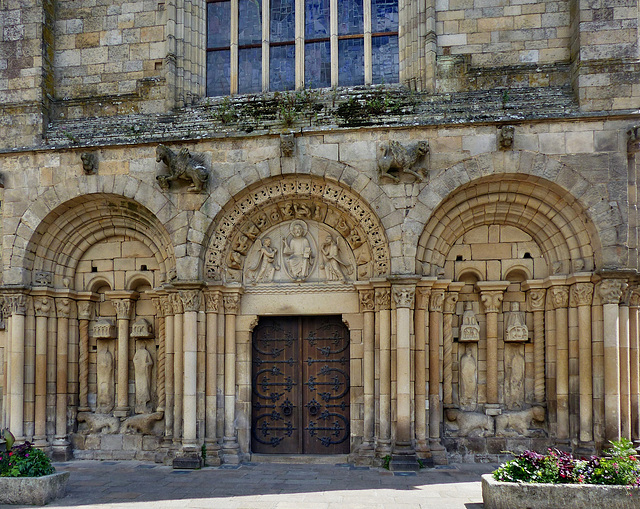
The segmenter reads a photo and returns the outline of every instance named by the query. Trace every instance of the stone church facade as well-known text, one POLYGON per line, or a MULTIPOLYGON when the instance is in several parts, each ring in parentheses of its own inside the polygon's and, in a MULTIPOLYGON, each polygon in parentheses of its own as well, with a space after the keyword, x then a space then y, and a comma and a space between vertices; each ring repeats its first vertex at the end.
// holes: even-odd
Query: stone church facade
POLYGON ((187 462, 205 453, 208 464, 234 463, 276 455, 348 455, 349 460, 371 465, 389 456, 395 468, 411 468, 417 457, 429 462, 495 460, 502 452, 556 446, 581 454, 598 451, 618 437, 640 440, 640 370, 638 246, 638 173, 640 169, 640 55, 638 0, 592 3, 571 0, 508 0, 346 1, 360 16, 361 32, 343 33, 337 3, 295 0, 290 42, 274 35, 285 2, 151 0, 104 2, 89 0, 6 1, 0 3, 0 158, 2 226, 0 365, 1 424, 60 458, 133 459, 187 462), (305 19, 326 8, 327 36, 306 39, 305 19), (258 5, 261 31, 249 38, 242 22, 250 4, 258 5), (315 59, 327 64, 313 75, 315 59))

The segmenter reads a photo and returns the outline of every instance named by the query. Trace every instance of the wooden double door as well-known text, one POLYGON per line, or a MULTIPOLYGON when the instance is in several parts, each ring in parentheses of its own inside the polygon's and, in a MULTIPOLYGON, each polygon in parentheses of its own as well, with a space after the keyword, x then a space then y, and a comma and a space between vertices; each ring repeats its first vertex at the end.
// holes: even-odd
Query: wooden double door
POLYGON ((350 452, 349 397, 350 386, 349 369, 350 363, 349 332, 339 316, 317 316, 311 317, 262 317, 254 330, 252 341, 252 452, 278 454, 344 454, 350 452))

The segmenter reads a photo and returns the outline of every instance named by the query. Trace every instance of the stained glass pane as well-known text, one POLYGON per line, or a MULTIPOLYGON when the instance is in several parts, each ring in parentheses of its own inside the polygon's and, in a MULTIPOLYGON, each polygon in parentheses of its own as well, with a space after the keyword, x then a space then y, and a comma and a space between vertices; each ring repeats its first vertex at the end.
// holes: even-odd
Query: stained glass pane
POLYGON ((374 33, 379 32, 398 31, 398 0, 372 0, 372 30, 374 33))
POLYGON ((364 41, 361 37, 356 39, 346 39, 338 41, 339 65, 339 74, 338 78, 340 86, 351 86, 364 84, 364 41))
POLYGON ((295 45, 288 45, 284 46, 272 46, 270 49, 270 90, 290 90, 295 88, 295 68, 294 64, 295 50, 295 45))
POLYGON ((207 44, 208 48, 227 47, 230 45, 230 2, 227 1, 223 2, 207 3, 208 13, 208 39, 207 44))
POLYGON ((295 0, 271 0, 271 42, 280 42, 293 41, 295 36, 295 0))
POLYGON ((330 41, 323 42, 309 43, 305 44, 305 87, 312 88, 331 87, 330 41))
POLYGON ((397 83, 399 80, 399 61, 398 36, 380 36, 372 38, 372 78, 374 84, 389 83, 397 83))
POLYGON ((338 0, 338 34, 342 35, 363 34, 363 4, 362 0, 338 0))
POLYGON ((262 91, 262 48, 254 48, 240 49, 238 54, 239 62, 238 93, 256 93, 262 91))
POLYGON ((211 96, 228 95, 230 92, 230 51, 226 50, 220 51, 212 51, 207 53, 207 95, 211 96))
POLYGON ((329 0, 307 0, 305 3, 305 38, 308 39, 329 37, 330 33, 330 9, 329 0))
POLYGON ((252 44, 257 44, 261 43, 262 37, 262 22, 261 5, 260 0, 239 0, 239 14, 238 18, 239 26, 239 45, 252 44))

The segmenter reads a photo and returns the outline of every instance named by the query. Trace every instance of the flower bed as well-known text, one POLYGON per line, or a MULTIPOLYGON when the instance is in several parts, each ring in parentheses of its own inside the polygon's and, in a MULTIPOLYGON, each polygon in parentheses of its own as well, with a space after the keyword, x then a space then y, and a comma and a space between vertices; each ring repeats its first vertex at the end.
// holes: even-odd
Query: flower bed
POLYGON ((483 476, 482 483, 483 499, 486 509, 504 509, 521 505, 526 499, 526 507, 533 509, 554 508, 561 507, 565 509, 589 507, 602 508, 640 508, 640 463, 636 451, 628 440, 624 439, 617 442, 613 442, 605 457, 574 458, 571 454, 553 449, 545 456, 532 451, 526 451, 503 465, 492 474, 483 476))
POLYGON ((4 438, 4 447, 0 454, 0 504, 43 505, 65 494, 69 472, 56 473, 48 457, 41 451, 28 442, 18 445, 14 445, 14 436, 7 430, 2 430, 0 436, 4 438))

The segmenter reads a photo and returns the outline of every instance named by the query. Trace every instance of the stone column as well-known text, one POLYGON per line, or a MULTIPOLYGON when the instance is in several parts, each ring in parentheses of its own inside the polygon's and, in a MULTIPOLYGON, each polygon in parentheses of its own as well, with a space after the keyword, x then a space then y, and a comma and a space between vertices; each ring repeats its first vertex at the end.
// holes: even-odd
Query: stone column
POLYGON ((580 424, 580 441, 584 443, 593 441, 593 386, 592 365, 591 306, 593 294, 593 284, 586 282, 580 282, 571 286, 571 305, 578 308, 578 332, 579 366, 580 404, 579 408, 580 424))
POLYGON ((224 364, 225 374, 225 394, 224 405, 225 409, 224 424, 224 434, 222 448, 227 463, 239 463, 239 447, 236 434, 235 423, 236 383, 236 316, 239 310, 240 298, 239 290, 232 293, 225 293, 223 296, 225 315, 225 360, 224 364))
POLYGON ((173 338, 174 355, 173 360, 174 403, 173 426, 173 437, 174 443, 179 443, 183 432, 183 392, 184 360, 183 327, 183 309, 182 302, 178 293, 171 293, 169 296, 173 310, 173 326, 174 331, 173 338))
POLYGON ((24 440, 24 376, 25 338, 26 295, 20 294, 14 294, 10 296, 11 302, 11 333, 8 339, 11 344, 10 359, 11 365, 10 379, 8 380, 9 388, 10 409, 9 420, 9 429, 13 433, 17 440, 24 440))
POLYGON ((429 310, 430 310, 429 321, 429 427, 430 447, 431 451, 443 449, 439 442, 440 436, 440 426, 442 419, 442 412, 440 394, 440 351, 439 351, 444 294, 444 290, 440 288, 434 288, 431 292, 429 310))
POLYGON ((162 295, 160 299, 165 318, 165 441, 169 440, 173 437, 174 407, 174 324, 173 307, 170 299, 168 295, 162 295))
POLYGON ((387 454, 391 451, 391 328, 390 305, 390 290, 387 288, 378 288, 375 292, 376 305, 379 323, 380 347, 380 371, 379 388, 380 394, 379 398, 380 414, 380 435, 377 442, 377 452, 378 456, 383 456, 387 454))
POLYGON ((183 406, 183 418, 184 422, 183 433, 183 446, 195 446, 197 437, 197 405, 196 401, 197 385, 197 317, 201 302, 200 289, 179 291, 182 302, 184 313, 184 327, 183 331, 184 339, 183 347, 184 353, 183 385, 184 389, 183 406))
POLYGON ((71 305, 71 300, 66 297, 55 299, 57 318, 57 347, 56 370, 56 404, 55 437, 53 444, 53 457, 57 460, 66 460, 70 457, 69 444, 67 440, 67 428, 66 424, 67 408, 68 351, 69 329, 68 325, 71 305))
POLYGON ((360 309, 363 314, 364 321, 363 330, 363 348, 364 352, 363 367, 364 397, 364 432, 362 449, 361 454, 368 456, 373 455, 375 436, 375 404, 374 391, 375 369, 374 363, 375 321, 374 313, 375 307, 375 295, 372 289, 360 290, 359 296, 360 298, 360 309))
POLYGON ((533 351, 534 359, 534 402, 541 404, 546 401, 545 374, 545 329, 544 318, 545 310, 546 290, 531 282, 527 282, 523 286, 527 293, 527 297, 529 309, 533 314, 533 351))
POLYGON ((620 390, 621 434, 623 438, 631 439, 631 411, 630 382, 629 345, 630 347, 629 324, 629 300, 630 292, 628 286, 623 292, 619 307, 619 322, 620 326, 619 330, 620 336, 620 390))
POLYGON ((79 377, 78 381, 79 385, 79 412, 85 412, 90 411, 88 400, 89 368, 89 322, 91 318, 93 310, 93 303, 89 300, 82 300, 77 303, 78 310, 79 330, 79 356, 78 361, 79 377))
POLYGON ((129 410, 129 322, 131 318, 132 306, 134 300, 140 295, 136 292, 126 291, 110 291, 105 294, 111 301, 116 311, 118 336, 117 337, 117 381, 116 408, 113 414, 119 417, 127 417, 129 410))
POLYGON ((166 381, 165 363, 166 357, 166 329, 164 309, 160 296, 154 296, 152 299, 156 311, 157 343, 158 341, 156 376, 156 388, 158 401, 157 412, 164 412, 166 403, 166 391, 165 387, 166 381))
POLYGON ((638 316, 640 304, 639 299, 640 296, 637 291, 631 293, 629 313, 630 318, 629 323, 630 349, 630 389, 631 411, 632 439, 636 445, 640 438, 640 350, 638 320, 638 316))
POLYGON ((35 410, 34 437, 35 445, 40 448, 47 446, 46 433, 46 413, 47 379, 46 375, 47 369, 47 348, 48 320, 53 307, 53 298, 46 296, 39 296, 34 298, 34 309, 36 317, 36 347, 35 376, 35 410))
POLYGON ((498 384, 498 316, 503 298, 503 292, 508 287, 508 282, 478 282, 477 286, 481 293, 481 299, 485 310, 486 318, 486 331, 487 351, 486 355, 487 359, 486 363, 487 367, 486 380, 487 403, 486 410, 488 414, 499 413, 498 384))
POLYGON ((217 432, 217 352, 218 330, 218 313, 220 309, 220 291, 210 291, 205 293, 206 303, 206 360, 205 383, 205 442, 207 449, 207 464, 212 464, 211 461, 216 457, 216 463, 219 463, 218 455, 217 432))
POLYGON ((557 426, 556 437, 560 440, 568 440, 570 432, 569 425, 569 355, 568 332, 568 313, 569 289, 565 286, 552 286, 549 290, 553 306, 555 310, 556 362, 556 390, 557 412, 557 426))
POLYGON ((10 326, 11 322, 10 318, 11 314, 11 298, 7 295, 0 296, 2 307, 2 312, 5 323, 5 336, 6 338, 4 348, 4 367, 3 382, 2 387, 3 391, 2 420, 0 424, 3 428, 9 426, 10 406, 10 389, 9 384, 11 371, 10 352, 10 326))
POLYGON ((448 291, 445 297, 443 310, 444 314, 443 319, 443 402, 445 406, 452 405, 453 401, 452 395, 453 377, 452 370, 453 358, 452 354, 453 342, 453 334, 452 329, 453 315, 456 310, 456 305, 458 301, 458 291, 448 291))
POLYGON ((426 360, 426 332, 427 326, 425 321, 430 295, 430 288, 422 286, 417 288, 415 308, 415 423, 415 429, 416 449, 418 453, 424 453, 419 457, 427 457, 429 450, 427 438, 426 411, 426 368, 427 364, 426 360))
POLYGON ((620 369, 619 346, 619 313, 618 306, 623 289, 627 285, 624 281, 616 279, 604 279, 599 286, 599 292, 602 302, 603 312, 604 348, 605 432, 605 440, 619 440, 621 436, 620 407, 620 369))

